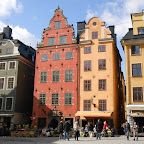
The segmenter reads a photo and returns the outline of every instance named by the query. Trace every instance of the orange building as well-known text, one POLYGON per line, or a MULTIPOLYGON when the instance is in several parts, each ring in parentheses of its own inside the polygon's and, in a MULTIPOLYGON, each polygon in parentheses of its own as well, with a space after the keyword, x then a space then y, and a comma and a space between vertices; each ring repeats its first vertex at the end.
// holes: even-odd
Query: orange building
POLYGON ((92 121, 94 125, 99 117, 102 121, 107 120, 107 121, 111 128, 119 129, 122 122, 121 116, 124 120, 124 111, 121 112, 121 107, 124 107, 123 100, 122 86, 121 65, 122 60, 118 49, 116 45, 116 35, 114 32, 114 26, 109 26, 109 30, 105 26, 105 22, 100 21, 100 18, 95 17, 90 19, 88 23, 82 22, 78 22, 78 35, 79 39, 80 59, 80 110, 76 114, 80 119, 80 125, 83 126, 89 121, 92 121))

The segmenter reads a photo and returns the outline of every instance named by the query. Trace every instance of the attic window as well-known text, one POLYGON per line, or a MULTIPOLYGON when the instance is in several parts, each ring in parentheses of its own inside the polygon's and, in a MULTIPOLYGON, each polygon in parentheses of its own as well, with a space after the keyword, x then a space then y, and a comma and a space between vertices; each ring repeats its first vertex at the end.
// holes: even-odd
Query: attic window
POLYGON ((4 41, 3 40, 2 45, 6 45, 7 43, 8 42, 4 41))
POLYGON ((55 24, 55 29, 60 29, 61 27, 61 21, 56 21, 55 24))
POLYGON ((61 15, 58 14, 57 16, 59 17, 61 15))

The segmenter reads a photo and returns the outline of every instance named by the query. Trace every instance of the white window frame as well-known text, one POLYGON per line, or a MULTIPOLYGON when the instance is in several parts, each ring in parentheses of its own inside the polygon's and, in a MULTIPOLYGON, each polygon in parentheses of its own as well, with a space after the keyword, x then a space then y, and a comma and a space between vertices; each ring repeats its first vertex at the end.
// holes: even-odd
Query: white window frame
POLYGON ((3 107, 3 97, 0 97, 1 100, 2 98, 2 105, 0 111, 2 111, 3 107))
POLYGON ((0 89, 0 91, 5 89, 5 77, 0 77, 0 78, 4 78, 4 84, 3 89, 0 89))
POLYGON ((15 81, 15 76, 11 76, 7 77, 7 85, 6 90, 10 90, 14 89, 15 81), (10 89, 8 87, 8 79, 10 78, 14 78, 13 87, 14 88, 10 89))
POLYGON ((16 69, 16 61, 9 61, 8 64, 8 70, 12 70, 16 69), (14 69, 10 69, 10 62, 15 62, 15 68, 14 69))
POLYGON ((0 71, 5 71, 6 70, 7 62, 0 62, 1 63, 5 63, 5 69, 3 70, 0 69, 0 71))
POLYGON ((13 111, 13 97, 6 97, 5 100, 5 111, 13 111), (12 98, 12 105, 11 110, 6 110, 6 106, 7 98, 12 98))

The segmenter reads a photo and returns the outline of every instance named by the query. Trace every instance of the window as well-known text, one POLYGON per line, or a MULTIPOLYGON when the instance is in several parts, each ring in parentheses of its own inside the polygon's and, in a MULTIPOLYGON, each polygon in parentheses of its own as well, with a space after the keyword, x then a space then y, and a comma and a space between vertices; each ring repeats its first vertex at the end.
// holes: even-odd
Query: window
POLYGON ((47 61, 48 59, 48 54, 43 54, 41 58, 41 61, 47 61))
POLYGON ((100 80, 99 81, 99 90, 106 90, 106 79, 102 79, 100 80))
POLYGON ((0 78, 0 90, 3 90, 4 88, 4 82, 5 78, 0 78))
POLYGON ((12 48, 7 48, 6 50, 6 54, 11 54, 12 52, 12 48))
POLYGON ((45 105, 46 103, 46 94, 40 94, 39 97, 39 105, 45 105))
POLYGON ((0 70, 6 70, 6 64, 7 63, 4 62, 0 63, 0 70))
POLYGON ((0 54, 2 54, 2 49, 0 49, 0 54))
POLYGON ((98 32, 92 32, 92 39, 94 39, 98 38, 98 32))
POLYGON ((55 21, 55 29, 60 29, 61 27, 61 21, 57 21, 56 23, 55 21))
POLYGON ((90 91, 91 89, 91 80, 84 80, 84 91, 90 91))
POLYGON ((72 81, 72 74, 73 74, 72 70, 65 70, 65 81, 72 81))
POLYGON ((96 26, 97 23, 95 22, 93 22, 93 26, 96 26))
POLYGON ((53 60, 60 60, 60 53, 54 53, 53 56, 53 60))
POLYGON ((142 76, 141 71, 141 64, 139 63, 137 64, 132 64, 132 76, 135 77, 142 76))
POLYGON ((3 40, 2 45, 6 45, 7 43, 8 42, 4 41, 3 40))
POLYGON ((99 110, 102 111, 106 111, 106 100, 99 100, 99 110))
POLYGON ((72 103, 72 93, 65 93, 65 105, 71 105, 72 103))
POLYGON ((5 110, 7 111, 11 111, 12 109, 13 98, 8 98, 7 96, 6 101, 6 105, 5 110))
POLYGON ((73 52, 66 52, 66 58, 64 59, 72 59, 73 57, 73 52))
POLYGON ((142 28, 138 28, 138 34, 144 34, 144 27, 140 27, 142 28))
POLYGON ((9 62, 9 69, 15 69, 16 63, 14 60, 13 62, 9 62))
POLYGON ((140 46, 138 45, 134 45, 132 46, 131 47, 131 55, 139 55, 140 53, 140 46))
POLYGON ((3 102, 3 98, 1 96, 0 98, 0 111, 2 111, 3 102))
POLYGON ((142 87, 134 87, 133 90, 133 101, 135 102, 139 102, 143 101, 143 92, 142 87))
POLYGON ((102 60, 98 60, 99 66, 99 70, 105 70, 106 68, 106 60, 104 59, 100 59, 102 60))
POLYGON ((53 71, 53 82, 59 82, 59 71, 53 71))
POLYGON ((47 82, 47 72, 41 72, 41 76, 40 81, 42 83, 47 82))
POLYGON ((84 54, 91 53, 91 47, 85 47, 84 50, 84 54))
POLYGON ((91 100, 84 100, 84 111, 91 111, 91 100))
POLYGON ((106 50, 105 46, 106 47, 105 45, 99 45, 98 48, 98 52, 105 52, 106 50))
POLYGON ((52 105, 58 105, 59 103, 59 97, 58 93, 53 93, 52 96, 52 105))
POLYGON ((66 42, 67 36, 60 36, 60 44, 66 44, 66 42))
POLYGON ((48 45, 54 45, 55 43, 55 38, 53 37, 49 37, 48 40, 48 45))
POLYGON ((7 89, 13 89, 14 87, 14 77, 9 77, 8 80, 7 89))
POLYGON ((90 71, 91 69, 91 61, 90 60, 88 61, 84 61, 84 71, 90 71))

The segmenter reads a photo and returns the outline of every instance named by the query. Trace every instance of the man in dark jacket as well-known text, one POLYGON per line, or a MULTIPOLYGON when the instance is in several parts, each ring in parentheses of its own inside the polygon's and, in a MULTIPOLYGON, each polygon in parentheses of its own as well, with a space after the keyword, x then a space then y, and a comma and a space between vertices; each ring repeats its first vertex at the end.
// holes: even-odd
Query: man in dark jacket
POLYGON ((100 120, 99 118, 96 124, 96 131, 97 131, 96 135, 96 139, 99 139, 97 138, 101 139, 101 134, 102 128, 102 124, 100 120))
POLYGON ((124 128, 127 138, 128 141, 129 139, 129 135, 130 129, 130 125, 126 120, 126 124, 124 128))
POLYGON ((58 126, 59 139, 60 140, 64 139, 63 138, 63 132, 64 128, 63 130, 63 124, 61 120, 58 126))
POLYGON ((64 141, 66 138, 66 136, 69 142, 70 131, 70 127, 71 129, 69 122, 67 120, 64 125, 64 141))

